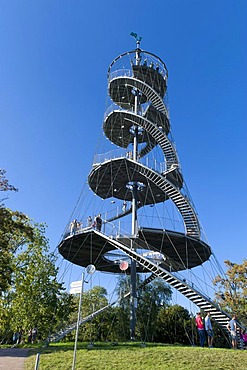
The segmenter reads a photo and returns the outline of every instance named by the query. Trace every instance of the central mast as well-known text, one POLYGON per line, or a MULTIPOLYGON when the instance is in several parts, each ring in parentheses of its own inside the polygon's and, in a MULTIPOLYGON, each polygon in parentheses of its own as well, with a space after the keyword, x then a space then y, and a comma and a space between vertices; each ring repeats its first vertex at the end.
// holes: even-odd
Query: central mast
MULTIPOLYGON (((136 283, 136 275, 137 277, 136 268, 136 261, 132 259, 131 262, 131 289, 130 312, 130 339, 135 340, 136 313, 137 303, 137 299, 136 292, 137 288, 136 283)), ((132 230, 131 249, 134 249, 134 241, 136 237, 137 231, 137 202, 138 182, 134 181, 131 185, 132 189, 132 230)), ((130 132, 134 135, 133 142, 133 160, 137 162, 138 154, 138 140, 139 130, 137 125, 133 125, 130 132)), ((140 55, 140 45, 141 37, 137 37, 137 34, 131 33, 131 34, 136 40, 136 44, 135 65, 138 66, 141 60, 140 55)), ((139 90, 135 88, 136 89, 131 90, 135 97, 134 112, 137 115, 139 112, 140 105, 139 100, 139 90)))

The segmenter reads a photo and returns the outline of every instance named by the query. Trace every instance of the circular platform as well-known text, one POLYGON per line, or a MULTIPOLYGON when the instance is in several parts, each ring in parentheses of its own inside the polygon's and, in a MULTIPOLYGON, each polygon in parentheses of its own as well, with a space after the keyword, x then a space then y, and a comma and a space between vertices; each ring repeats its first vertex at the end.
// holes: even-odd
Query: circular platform
MULTIPOLYGON (((197 266, 208 260, 211 254, 211 250, 209 246, 201 240, 184 235, 186 234, 166 230, 145 228, 141 228, 138 233, 138 237, 133 240, 136 250, 145 250, 159 252, 164 255, 164 261, 161 262, 161 266, 170 271, 178 271, 197 266)), ((121 273, 118 263, 109 260, 105 255, 114 250, 112 243, 110 243, 109 237, 90 228, 72 236, 67 236, 58 246, 60 254, 66 259, 74 264, 85 267, 93 263, 98 271, 114 273, 121 273)), ((130 236, 119 235, 111 238, 130 247, 131 241, 130 236)), ((149 272, 147 269, 143 269, 141 266, 137 266, 137 272, 149 272)), ((130 273, 129 269, 125 272, 130 273)), ((115 249, 117 251, 120 249, 115 249)))

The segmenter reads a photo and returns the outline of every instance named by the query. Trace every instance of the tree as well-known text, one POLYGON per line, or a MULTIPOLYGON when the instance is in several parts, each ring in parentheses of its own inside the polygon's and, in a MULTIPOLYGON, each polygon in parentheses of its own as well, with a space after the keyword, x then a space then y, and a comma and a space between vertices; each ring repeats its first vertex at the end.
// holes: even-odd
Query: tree
MULTIPOLYGON (((55 264, 57 259, 54 254, 49 252, 49 248, 48 241, 45 236, 45 225, 35 223, 24 214, 20 212, 11 210, 5 207, 4 203, 5 197, 0 200, 0 333, 5 340, 8 340, 12 333, 18 329, 22 329, 26 334, 31 327, 37 327, 41 336, 45 339, 48 335, 50 330, 54 331, 61 322, 65 321, 69 315, 71 307, 71 296, 65 293, 61 283, 58 282, 57 277, 58 270, 55 264)), ((0 170, 0 191, 4 192, 17 190, 14 186, 9 184, 8 180, 6 179, 4 170, 0 170)))
MULTIPOLYGON (((108 308, 80 327, 79 332, 79 340, 84 341, 103 341, 109 339, 110 328, 111 328, 112 317, 114 309, 109 306, 108 308)), ((102 308, 108 305, 107 292, 105 288, 98 286, 96 286, 91 289, 83 293, 82 298, 82 302, 81 315, 82 319, 88 316, 102 308)), ((70 324, 74 323, 75 324, 77 320, 78 312, 79 294, 73 297, 74 306, 73 311, 70 315, 69 322, 70 324)), ((67 336, 66 340, 74 340, 75 330, 67 336)))
MULTIPOLYGON (((148 284, 144 285, 141 277, 138 273, 137 278, 137 285, 139 288, 137 293, 138 297, 138 304, 136 314, 137 319, 136 328, 136 335, 145 341, 153 341, 154 336, 157 328, 157 319, 160 309, 167 306, 171 298, 172 292, 170 286, 165 283, 163 279, 157 278, 148 284)), ((130 303, 129 297, 121 300, 119 305, 118 316, 119 326, 122 326, 121 334, 125 333, 125 340, 129 339, 129 323, 130 303)), ((124 279, 120 278, 118 285, 118 291, 119 297, 130 291, 130 277, 128 276, 124 279)))
MULTIPOLYGON (((107 317, 109 313, 106 311, 101 314, 97 316, 92 320, 81 327, 80 332, 80 340, 88 340, 92 341, 101 340, 105 340, 107 336, 107 325, 108 319, 107 317)), ((108 301, 106 297, 107 295, 107 290, 103 287, 98 286, 94 286, 93 288, 85 292, 84 292, 82 300, 82 318, 108 305, 108 301)))
POLYGON ((247 318, 246 314, 247 310, 247 261, 245 258, 241 264, 234 263, 228 260, 224 261, 225 265, 227 266, 227 270, 225 276, 223 277, 219 275, 215 278, 214 282, 218 290, 216 296, 220 304, 223 309, 231 314, 236 314, 239 321, 246 325, 247 325, 247 318))
POLYGON ((7 335, 21 328, 26 335, 31 327, 37 327, 39 334, 42 339, 46 339, 50 331, 54 331, 63 316, 65 321, 70 313, 63 310, 63 303, 67 309, 69 297, 63 301, 64 295, 62 284, 57 281, 57 276, 58 270, 55 265, 56 259, 55 255, 49 252, 48 242, 45 236, 45 225, 36 224, 32 225, 32 220, 28 221, 33 230, 33 240, 26 240, 25 244, 21 246, 13 257, 13 269, 11 277, 11 286, 2 296, 0 300, 0 321, 1 325, 0 330, 3 336, 7 335), (8 327, 8 333, 4 332, 6 327, 8 327))
POLYGON ((172 293, 170 286, 165 283, 163 279, 157 278, 142 288, 138 291, 138 304, 137 313, 138 323, 137 327, 140 333, 140 337, 145 341, 153 341, 155 333, 157 329, 157 321, 158 315, 160 311, 163 307, 167 307, 170 301, 172 293))
MULTIPOLYGON (((18 191, 18 189, 13 186, 14 185, 9 184, 8 178, 7 180, 5 176, 6 171, 4 169, 0 169, 0 191, 5 191, 3 192, 10 191, 18 191)), ((4 199, 0 199, 0 204, 2 204, 4 203, 2 202, 8 198, 2 198, 4 199)))
POLYGON ((194 321, 191 317, 187 309, 179 305, 174 305, 169 307, 165 307, 161 309, 158 315, 157 322, 157 330, 155 336, 155 341, 174 344, 174 343, 189 344, 193 344, 193 323, 194 321))
MULTIPOLYGON (((14 266, 13 261, 13 254, 17 251, 18 247, 24 244, 27 240, 32 241, 34 236, 33 233, 33 227, 30 225, 28 217, 22 213, 17 211, 12 211, 4 206, 4 200, 7 198, 2 198, 0 201, 0 295, 5 291, 11 283, 11 278, 14 266)), ((0 192, 13 191, 18 191, 13 185, 10 185, 8 181, 5 177, 5 170, 0 170, 0 192)))

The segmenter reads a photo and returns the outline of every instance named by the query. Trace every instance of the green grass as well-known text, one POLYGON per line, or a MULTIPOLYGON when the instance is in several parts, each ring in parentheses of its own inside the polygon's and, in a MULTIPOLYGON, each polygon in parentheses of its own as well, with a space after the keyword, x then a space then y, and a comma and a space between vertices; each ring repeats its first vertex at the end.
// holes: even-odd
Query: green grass
MULTIPOLYGON (((76 358, 76 370, 116 370, 114 369, 134 370, 138 369, 145 370, 223 370, 247 370, 247 351, 214 348, 212 349, 196 347, 187 347, 156 344, 148 344, 144 347, 139 343, 122 343, 114 346, 109 343, 95 343, 93 349, 88 349, 88 344, 79 343, 76 358)), ((72 370, 73 353, 74 343, 52 345, 46 349, 40 349, 40 357, 39 370, 72 370)), ((25 370, 33 370, 35 363, 37 351, 34 349, 25 364, 25 370)))

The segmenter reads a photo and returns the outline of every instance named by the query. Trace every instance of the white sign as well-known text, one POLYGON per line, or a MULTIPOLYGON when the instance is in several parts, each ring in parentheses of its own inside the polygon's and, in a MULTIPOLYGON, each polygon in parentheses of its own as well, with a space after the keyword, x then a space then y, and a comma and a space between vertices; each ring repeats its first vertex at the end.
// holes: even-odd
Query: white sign
POLYGON ((75 287, 70 289, 70 294, 80 294, 81 292, 81 287, 75 287))
POLYGON ((81 287, 82 285, 82 280, 78 281, 71 282, 70 287, 72 288, 81 287))

